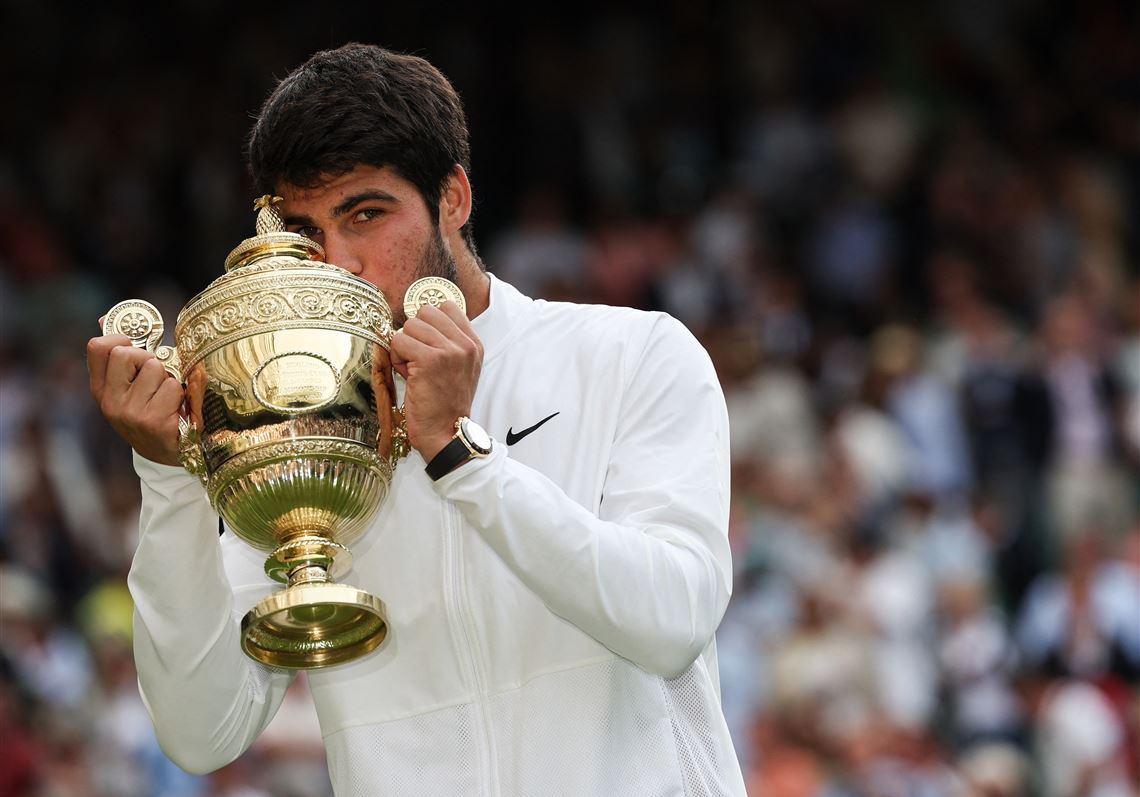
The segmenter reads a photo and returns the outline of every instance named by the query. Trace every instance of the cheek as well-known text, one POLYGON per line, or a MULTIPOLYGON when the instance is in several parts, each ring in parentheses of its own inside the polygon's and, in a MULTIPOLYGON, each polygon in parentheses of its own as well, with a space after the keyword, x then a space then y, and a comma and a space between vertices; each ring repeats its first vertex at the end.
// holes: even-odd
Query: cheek
POLYGON ((426 240, 426 236, 417 230, 403 230, 396 234, 391 231, 385 235, 377 235, 371 242, 371 250, 370 267, 394 275, 414 273, 423 255, 426 240))
POLYGON ((406 234, 398 236, 389 235, 378 236, 368 243, 364 266, 360 276, 375 285, 382 291, 393 310, 402 305, 404 291, 417 274, 423 255, 424 247, 415 235, 406 234))

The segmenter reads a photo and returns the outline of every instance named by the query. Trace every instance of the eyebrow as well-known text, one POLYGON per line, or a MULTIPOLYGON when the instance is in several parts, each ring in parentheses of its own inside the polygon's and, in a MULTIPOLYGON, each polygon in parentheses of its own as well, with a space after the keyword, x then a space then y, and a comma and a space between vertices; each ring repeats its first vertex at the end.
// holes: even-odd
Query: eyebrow
MULTIPOLYGON (((335 218, 344 215, 353 209, 357 205, 366 201, 399 202, 398 198, 387 192, 377 189, 369 189, 346 197, 343 201, 332 209, 331 214, 335 218)), ((306 215, 296 215, 287 217, 283 220, 286 225, 310 226, 314 224, 313 219, 306 215)))
POLYGON ((344 201, 332 209, 331 215, 335 217, 343 215, 353 209, 356 205, 366 201, 398 202, 396 197, 384 191, 377 189, 370 189, 346 197, 344 201))

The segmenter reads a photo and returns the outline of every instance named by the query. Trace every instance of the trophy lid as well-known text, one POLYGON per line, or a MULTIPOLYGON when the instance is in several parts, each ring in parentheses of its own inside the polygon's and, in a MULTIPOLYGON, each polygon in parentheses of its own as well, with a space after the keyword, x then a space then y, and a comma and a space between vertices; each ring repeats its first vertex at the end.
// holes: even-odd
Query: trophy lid
POLYGON ((266 194, 254 201, 254 209, 258 211, 255 236, 244 240, 230 252, 225 261, 225 270, 229 272, 269 257, 284 255, 310 261, 324 261, 325 253, 321 246, 305 236, 287 231, 284 222, 274 206, 283 201, 282 197, 266 194))

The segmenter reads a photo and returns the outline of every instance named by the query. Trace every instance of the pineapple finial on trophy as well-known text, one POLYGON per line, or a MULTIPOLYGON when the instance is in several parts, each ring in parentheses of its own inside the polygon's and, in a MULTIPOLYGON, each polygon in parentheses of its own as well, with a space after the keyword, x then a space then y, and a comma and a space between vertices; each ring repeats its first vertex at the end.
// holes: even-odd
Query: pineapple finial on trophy
POLYGON ((226 272, 234 271, 268 258, 283 256, 302 261, 324 261, 324 249, 314 241, 304 236, 287 231, 286 226, 276 206, 284 198, 270 194, 266 194, 255 200, 253 208, 257 213, 254 236, 246 239, 229 253, 225 262, 226 272))
POLYGON ((266 194, 254 201, 254 210, 258 212, 256 223, 256 235, 265 235, 269 233, 286 232, 285 224, 274 206, 283 200, 283 197, 266 194))

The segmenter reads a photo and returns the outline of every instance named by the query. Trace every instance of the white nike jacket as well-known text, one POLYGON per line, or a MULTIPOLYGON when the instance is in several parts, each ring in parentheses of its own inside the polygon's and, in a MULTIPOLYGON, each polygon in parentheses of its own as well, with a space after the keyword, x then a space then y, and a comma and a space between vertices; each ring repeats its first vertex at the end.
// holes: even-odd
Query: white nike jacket
MULTIPOLYGON (((722 713, 713 637, 730 594, 728 429, 723 396, 707 354, 680 323, 665 315, 615 308, 534 301, 493 277, 490 308, 472 321, 486 354, 471 416, 496 438, 491 456, 468 462, 433 484, 415 451, 397 466, 390 494, 365 537, 353 547, 354 569, 340 581, 368 590, 386 603, 390 635, 379 650, 361 659, 308 674, 338 797, 437 795, 744 795, 743 781, 722 713), (558 413, 509 447, 502 440, 558 413)), ((135 457, 142 484, 141 538, 128 581, 136 603, 135 650, 141 690, 164 750, 185 769, 201 773, 221 767, 243 752, 272 718, 293 675, 249 660, 239 648, 239 620, 258 600, 280 588, 263 574, 264 556, 227 531, 219 538, 217 520, 196 477, 135 457)))

